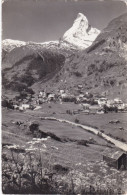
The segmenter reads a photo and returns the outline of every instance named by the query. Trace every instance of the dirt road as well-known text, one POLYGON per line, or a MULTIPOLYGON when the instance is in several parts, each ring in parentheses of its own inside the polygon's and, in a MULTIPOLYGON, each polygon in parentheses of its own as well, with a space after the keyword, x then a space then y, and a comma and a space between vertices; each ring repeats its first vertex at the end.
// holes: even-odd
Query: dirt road
POLYGON ((96 135, 101 137, 108 141, 109 141, 115 145, 117 147, 127 152, 127 144, 124 143, 113 138, 112 138, 109 136, 103 133, 102 133, 96 129, 95 128, 84 125, 77 123, 79 124, 63 119, 59 119, 52 117, 41 117, 41 120, 53 120, 64 123, 67 123, 71 125, 76 126, 88 131, 93 133, 96 134, 96 135))

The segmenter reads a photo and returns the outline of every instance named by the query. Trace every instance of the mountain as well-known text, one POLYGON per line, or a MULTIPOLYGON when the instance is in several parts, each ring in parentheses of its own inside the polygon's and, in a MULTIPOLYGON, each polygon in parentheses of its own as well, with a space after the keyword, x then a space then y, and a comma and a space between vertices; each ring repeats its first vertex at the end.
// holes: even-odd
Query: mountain
MULTIPOLYGON (((2 59, 4 66, 4 68, 9 65, 10 66, 16 62, 16 60, 18 61, 19 59, 16 59, 16 57, 18 48, 22 48, 22 46, 26 46, 26 47, 34 50, 38 48, 43 49, 45 48, 46 49, 52 50, 58 52, 58 51, 67 57, 69 55, 79 50, 80 49, 85 49, 90 46, 98 35, 99 35, 100 31, 90 26, 87 19, 83 14, 79 13, 77 16, 76 20, 74 21, 73 25, 63 36, 63 37, 56 41, 52 41, 41 43, 30 42, 26 42, 15 40, 7 39, 3 40, 2 45, 2 59), (15 54, 16 52, 16 56, 15 54)), ((19 54, 18 56, 17 58, 19 58, 19 54)))
POLYGON ((27 44, 23 41, 14 40, 8 39, 6 39, 2 41, 2 60, 4 58, 6 54, 7 54, 15 48, 20 47, 24 45, 25 45, 27 44))
MULTIPOLYGON (((43 44, 36 43, 32 42, 25 42, 13 40, 9 40, 9 42, 7 38, 7 40, 4 40, 2 44, 2 52, 3 56, 2 54, 3 69, 9 67, 13 66, 14 64, 25 57, 25 56, 30 55, 30 53, 36 50, 38 50, 45 47, 43 44)), ((46 46, 47 50, 50 46, 52 48, 51 44, 48 48, 48 46, 46 46)))
POLYGON ((2 44, 2 69, 8 68, 11 67, 17 62, 23 59, 32 52, 32 53, 34 52, 35 53, 39 51, 43 52, 45 50, 52 53, 53 52, 64 55, 66 58, 77 51, 77 49, 70 45, 64 45, 63 42, 57 41, 52 41, 40 43, 32 42, 26 42, 11 40, 8 41, 8 39, 6 40, 4 40, 2 44))
POLYGON ((19 90, 24 87, 29 87, 38 82, 44 83, 52 78, 59 72, 66 62, 67 63, 72 56, 80 49, 88 47, 99 33, 97 29, 92 28, 88 23, 88 21, 83 14, 79 14, 73 25, 71 29, 67 31, 61 39, 57 41, 51 41, 42 43, 28 42, 19 41, 15 40, 7 39, 2 42, 2 58, 3 80, 3 85, 6 89, 19 90))
POLYGON ((21 42, 18 42, 13 40, 9 41, 5 40, 4 42, 3 40, 2 61, 2 79, 3 89, 7 90, 20 91, 27 88, 32 86, 34 83, 38 83, 39 82, 44 83, 49 80, 57 74, 64 65, 65 64, 65 60, 69 58, 76 50, 73 48, 64 46, 64 47, 58 42, 60 41, 51 41, 43 43, 27 42, 25 44, 21 42), (9 43, 7 44, 4 43, 9 43))
POLYGON ((30 43, 23 46, 14 48, 13 50, 8 53, 6 57, 3 61, 3 68, 2 75, 3 87, 7 89, 10 89, 16 91, 20 91, 29 87, 36 82, 41 81, 48 80, 52 78, 61 68, 64 64, 65 60, 65 56, 60 53, 61 52, 56 52, 55 50, 46 48, 40 44, 30 43))
MULTIPOLYGON (((29 87, 32 87, 34 91, 38 91, 39 88, 44 89, 46 88, 53 91, 57 91, 59 89, 66 89, 72 93, 76 94, 79 93, 78 85, 82 85, 82 92, 88 92, 101 94, 101 93, 105 94, 109 97, 120 97, 127 100, 127 54, 127 12, 125 14, 111 21, 107 27, 99 34, 92 44, 92 45, 83 50, 77 48, 72 46, 73 44, 64 40, 72 34, 74 33, 68 33, 63 36, 63 39, 57 42, 52 42, 43 44, 33 43, 28 43, 23 46, 15 48, 9 53, 3 61, 5 67, 3 73, 3 83, 5 87, 10 87, 14 90, 18 90, 17 89, 18 84, 29 87), (8 58, 8 63, 12 62, 7 69, 6 64, 8 58)), ((85 30, 85 34, 90 31, 91 32, 90 28, 85 17, 84 21, 85 27, 82 29, 88 29, 85 30)), ((80 32, 79 27, 77 31, 77 36, 82 37, 82 30, 80 32)), ((83 17, 80 13, 78 18, 83 17)))
POLYGON ((69 60, 64 66, 60 73, 59 73, 54 77, 49 86, 52 85, 52 89, 54 82, 55 89, 59 88, 68 90, 75 94, 78 90, 78 84, 82 85, 82 91, 84 92, 88 91, 94 93, 101 93, 105 94, 110 97, 120 97, 127 100, 127 54, 127 12, 125 14, 111 21, 107 27, 103 30, 95 40, 92 45, 85 50, 77 52, 75 55, 71 56, 69 60))
MULTIPOLYGON (((44 46, 48 48, 60 47, 62 51, 62 49, 84 49, 90 46, 96 38, 100 33, 101 32, 97 29, 92 27, 91 26, 88 22, 88 19, 82 13, 78 13, 76 20, 74 22, 72 27, 64 33, 63 37, 58 41, 52 41, 41 43, 35 43, 33 44, 38 44, 44 46)), ((2 49, 5 53, 9 53, 11 51, 15 48, 30 44, 32 43, 30 42, 26 42, 17 40, 5 39, 2 43, 2 49)))
POLYGON ((74 22, 72 27, 67 31, 65 33, 63 36, 63 42, 70 44, 79 49, 84 49, 90 46, 96 38, 100 33, 101 32, 97 29, 92 27, 91 26, 88 22, 88 19, 81 13, 80 12, 77 16, 76 20, 74 22))
POLYGON ((80 49, 85 49, 90 46, 98 35, 99 35, 100 31, 90 26, 87 19, 83 14, 79 13, 71 28, 63 35, 63 37, 56 41, 52 41, 41 43, 30 42, 26 42, 15 40, 7 39, 3 40, 2 45, 2 55, 3 63, 7 65, 8 63, 12 64, 15 63, 16 59, 15 55, 16 49, 21 47, 24 46, 28 47, 32 49, 40 48, 44 48, 55 51, 60 51, 63 55, 68 56, 68 54, 73 53, 79 50, 80 49), (13 63, 13 61, 15 57, 15 61, 13 63), (13 52, 11 51, 14 50, 13 52))
POLYGON ((5 39, 4 41, 3 39, 2 45, 2 49, 3 49, 9 52, 15 48, 18 47, 22 47, 20 46, 26 45, 26 42, 22 41, 9 39, 5 39))

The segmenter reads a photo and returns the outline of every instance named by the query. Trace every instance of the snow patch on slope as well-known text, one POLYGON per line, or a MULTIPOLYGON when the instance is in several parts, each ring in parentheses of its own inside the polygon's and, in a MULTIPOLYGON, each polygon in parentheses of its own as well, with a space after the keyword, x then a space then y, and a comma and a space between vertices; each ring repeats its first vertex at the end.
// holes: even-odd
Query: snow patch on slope
POLYGON ((57 44, 59 44, 59 41, 57 40, 55 41, 50 41, 39 43, 42 45, 57 44))

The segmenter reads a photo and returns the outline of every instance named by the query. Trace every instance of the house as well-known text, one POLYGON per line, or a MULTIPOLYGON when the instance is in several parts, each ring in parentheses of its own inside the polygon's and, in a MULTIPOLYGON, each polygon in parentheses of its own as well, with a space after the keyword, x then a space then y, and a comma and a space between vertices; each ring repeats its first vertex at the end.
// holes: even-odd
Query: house
POLYGON ((78 86, 78 89, 82 89, 83 87, 80 83, 78 86))
POLYGON ((107 100, 107 103, 106 104, 108 107, 115 106, 114 100, 107 100))
POLYGON ((55 100, 55 94, 49 94, 48 97, 48 101, 52 101, 55 100))
POLYGON ((84 110, 89 110, 90 108, 90 104, 85 103, 87 104, 82 104, 84 110))
POLYGON ((104 114, 104 113, 103 109, 98 109, 96 113, 99 114, 104 114))
POLYGON ((123 103, 119 104, 118 103, 117 107, 119 111, 124 111, 125 109, 125 104, 123 103))
POLYGON ((60 90, 60 93, 61 95, 65 93, 65 91, 64 90, 60 90))
POLYGON ((115 103, 119 104, 123 103, 122 100, 118 99, 120 98, 115 98, 114 101, 115 103))
POLYGON ((40 91, 38 97, 39 98, 43 98, 41 97, 45 98, 46 96, 46 92, 44 91, 40 91))
POLYGON ((25 110, 30 108, 30 105, 28 104, 22 104, 19 108, 19 110, 25 110))
POLYGON ((23 107, 21 106, 19 106, 19 111, 24 111, 23 107))
POLYGON ((102 106, 107 103, 107 100, 109 99, 105 98, 102 98, 98 99, 98 105, 102 106))
POLYGON ((107 91, 109 90, 102 92, 101 95, 103 97, 107 96, 109 92, 107 91))
POLYGON ((85 97, 84 98, 84 94, 80 94, 76 99, 78 104, 79 103, 89 103, 89 99, 85 97))
POLYGON ((122 100, 121 100, 118 98, 114 99, 114 101, 115 107, 116 105, 119 111, 124 111, 125 109, 125 105, 122 100))
POLYGON ((105 150, 103 154, 103 160, 107 162, 108 165, 117 169, 117 170, 121 169, 125 169, 123 170, 127 169, 127 154, 122 151, 118 151, 114 150, 110 151, 109 150, 105 150))
POLYGON ((15 107, 13 108, 17 110, 18 108, 19 110, 19 106, 15 104, 16 105, 12 105, 15 107))

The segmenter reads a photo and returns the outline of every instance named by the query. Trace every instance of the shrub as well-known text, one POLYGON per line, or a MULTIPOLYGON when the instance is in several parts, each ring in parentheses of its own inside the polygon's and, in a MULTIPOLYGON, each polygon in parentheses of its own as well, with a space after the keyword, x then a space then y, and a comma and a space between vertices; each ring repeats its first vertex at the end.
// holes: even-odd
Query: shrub
POLYGON ((35 80, 29 72, 27 73, 19 78, 18 78, 20 82, 26 83, 28 85, 26 86, 31 86, 35 81, 35 80))
POLYGON ((78 77, 82 77, 82 74, 80 72, 76 71, 75 73, 74 71, 74 75, 78 77))
POLYGON ((75 121, 75 123, 79 123, 79 119, 76 118, 75 121))
POLYGON ((14 81, 10 82, 10 84, 7 80, 7 84, 3 86, 7 89, 12 89, 12 90, 20 92, 27 88, 27 86, 26 85, 21 83, 17 81, 18 82, 14 81))
POLYGON ((88 146, 88 141, 86 140, 80 140, 78 141, 77 142, 78 145, 88 146))
POLYGON ((55 133, 47 132, 47 135, 51 137, 53 139, 57 141, 62 142, 62 139, 54 134, 55 133))
POLYGON ((5 100, 2 101, 2 107, 5 107, 10 109, 14 109, 13 102, 11 101, 9 101, 5 99, 5 100))
POLYGON ((53 133, 49 132, 45 132, 39 129, 39 125, 35 123, 36 124, 33 124, 29 127, 31 132, 32 132, 35 137, 45 138, 49 136, 53 139, 60 142, 64 142, 63 141, 60 137, 57 136, 53 133))
POLYGON ((110 85, 113 86, 115 85, 116 80, 114 79, 115 80, 110 80, 110 85))
POLYGON ((66 113, 72 115, 72 111, 70 110, 66 110, 66 113))
POLYGON ((69 169, 68 167, 65 167, 59 164, 57 164, 53 166, 53 170, 57 171, 55 172, 64 173, 62 174, 68 173, 69 169))
POLYGON ((38 131, 39 129, 39 124, 37 123, 32 123, 29 127, 30 131, 33 133, 35 132, 33 131, 38 131))
POLYGON ((27 88, 26 90, 29 94, 34 95, 35 93, 32 88, 27 88))

